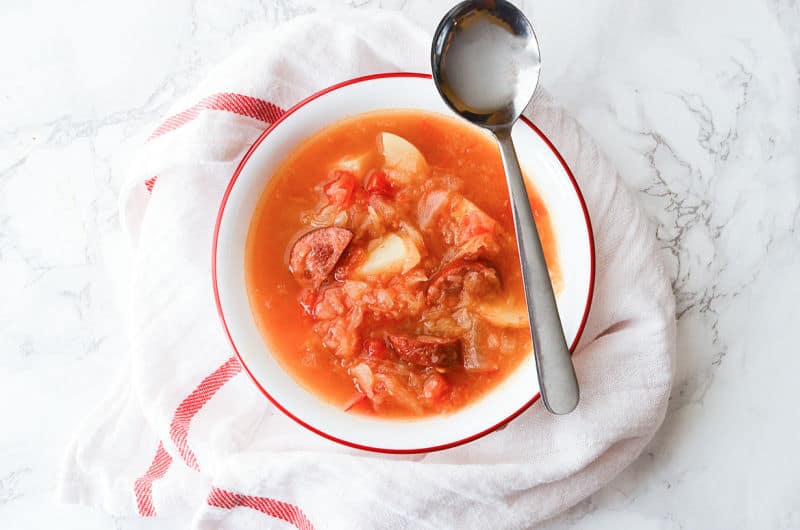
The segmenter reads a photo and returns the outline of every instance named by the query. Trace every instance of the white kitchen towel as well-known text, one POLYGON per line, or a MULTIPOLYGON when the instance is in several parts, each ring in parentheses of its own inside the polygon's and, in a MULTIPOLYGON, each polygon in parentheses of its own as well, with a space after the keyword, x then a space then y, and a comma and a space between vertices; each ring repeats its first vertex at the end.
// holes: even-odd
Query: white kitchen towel
POLYGON ((671 384, 675 326, 673 296, 655 245, 654 230, 612 168, 583 130, 541 91, 529 116, 560 150, 580 184, 589 209, 596 242, 596 283, 590 316, 574 358, 582 392, 580 406, 569 416, 553 417, 538 402, 505 428, 459 448, 424 455, 386 456, 343 447, 306 431, 272 406, 244 374, 220 325, 212 292, 210 254, 214 223, 222 194, 240 158, 258 135, 290 106, 321 88, 356 76, 389 71, 427 71, 430 36, 396 15, 372 11, 343 11, 298 18, 255 40, 220 66, 158 126, 130 162, 129 177, 120 197, 122 223, 130 243, 130 351, 126 370, 102 405, 87 419, 68 448, 60 484, 62 500, 99 506, 113 513, 168 516, 200 529, 267 528, 333 529, 418 528, 527 528, 579 502, 610 480, 639 454, 663 420, 671 384))

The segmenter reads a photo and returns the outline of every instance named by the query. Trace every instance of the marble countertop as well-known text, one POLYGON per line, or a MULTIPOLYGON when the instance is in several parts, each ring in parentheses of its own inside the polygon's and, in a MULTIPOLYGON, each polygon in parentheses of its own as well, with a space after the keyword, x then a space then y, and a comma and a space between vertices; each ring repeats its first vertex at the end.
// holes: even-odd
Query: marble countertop
MULTIPOLYGON (((618 0, 519 2, 535 23, 546 61, 542 81, 597 139, 658 224, 657 235, 672 276, 678 304, 677 374, 666 422, 641 457, 609 485, 544 527, 550 529, 574 528, 701 529, 800 528, 800 409, 794 400, 800 364, 794 333, 800 324, 800 48, 800 5, 794 0, 678 0, 667 2, 618 0)), ((216 63, 251 36, 293 16, 321 7, 349 5, 399 9, 431 30, 451 2, 419 0, 249 0, 99 1, 72 2, 9 0, 0 11, 0 193, 0 497, 0 526, 10 529, 59 528, 173 528, 171 521, 114 518, 96 510, 55 503, 54 488, 64 444, 126 358, 126 338, 115 278, 119 228, 116 197, 122 177, 112 170, 120 145, 153 122, 216 63)))

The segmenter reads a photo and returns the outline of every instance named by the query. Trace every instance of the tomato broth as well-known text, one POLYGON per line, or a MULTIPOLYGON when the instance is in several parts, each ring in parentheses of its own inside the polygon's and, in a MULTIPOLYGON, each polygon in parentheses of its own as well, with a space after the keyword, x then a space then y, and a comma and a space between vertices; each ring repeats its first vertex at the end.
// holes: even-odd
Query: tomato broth
MULTIPOLYGON (((264 339, 282 366, 309 391, 349 412, 397 418, 417 417, 451 412, 467 405, 506 378, 530 352, 531 345, 509 199, 499 152, 492 138, 480 129, 444 115, 414 110, 384 110, 353 116, 320 130, 293 150, 270 178, 252 218, 246 246, 245 273, 250 305, 264 339)), ((549 213, 533 187, 527 186, 555 290, 562 282, 549 213)))

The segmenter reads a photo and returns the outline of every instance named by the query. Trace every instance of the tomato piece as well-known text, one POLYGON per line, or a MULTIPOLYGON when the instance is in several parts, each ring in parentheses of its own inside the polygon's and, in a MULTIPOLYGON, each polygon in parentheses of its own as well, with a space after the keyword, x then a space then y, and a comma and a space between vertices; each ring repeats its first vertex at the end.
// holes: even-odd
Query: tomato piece
POLYGON ((392 185, 385 172, 378 170, 371 172, 367 181, 365 188, 368 193, 382 195, 386 197, 392 197, 395 192, 392 185))
POLYGON ((363 356, 369 359, 376 360, 383 360, 389 358, 389 350, 384 341, 377 339, 369 339, 364 342, 364 352, 363 356))
POLYGON ((350 172, 336 169, 333 173, 333 179, 324 186, 324 191, 330 203, 331 204, 343 207, 348 207, 352 202, 353 196, 356 186, 356 176, 350 172))

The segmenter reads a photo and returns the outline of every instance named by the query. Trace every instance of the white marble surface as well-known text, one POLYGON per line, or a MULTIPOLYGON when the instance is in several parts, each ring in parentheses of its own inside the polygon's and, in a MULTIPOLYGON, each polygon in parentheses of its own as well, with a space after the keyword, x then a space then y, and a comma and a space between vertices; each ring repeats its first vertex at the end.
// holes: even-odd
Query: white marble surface
MULTIPOLYGON (((536 24, 546 62, 542 81, 596 137, 659 224, 658 236, 675 282, 679 319, 676 381, 666 422, 642 456, 607 487, 544 527, 551 529, 575 528, 700 529, 800 528, 800 408, 795 401, 800 362, 795 336, 800 326, 800 70, 800 5, 795 0, 551 1, 519 1, 536 24)), ((431 30, 450 2, 417 0, 263 0, 81 1, 4 0, 0 6, 0 326, 0 525, 1 529, 68 528, 174 528, 174 521, 113 518, 96 510, 54 503, 54 484, 64 443, 125 357, 126 338, 114 281, 119 241, 116 196, 121 177, 110 171, 122 143, 140 133, 239 43, 277 22, 318 7, 352 5, 400 9, 431 30)))

